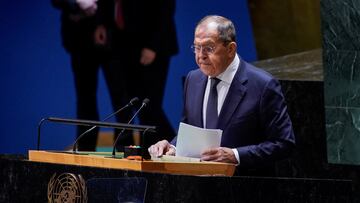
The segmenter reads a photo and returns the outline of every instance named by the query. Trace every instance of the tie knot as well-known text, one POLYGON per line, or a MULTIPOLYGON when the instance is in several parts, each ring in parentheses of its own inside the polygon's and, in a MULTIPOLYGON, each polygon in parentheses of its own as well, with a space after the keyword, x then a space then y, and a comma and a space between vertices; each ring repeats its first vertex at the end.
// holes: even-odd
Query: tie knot
POLYGON ((221 80, 215 77, 210 78, 211 80, 211 86, 212 88, 216 87, 221 80))

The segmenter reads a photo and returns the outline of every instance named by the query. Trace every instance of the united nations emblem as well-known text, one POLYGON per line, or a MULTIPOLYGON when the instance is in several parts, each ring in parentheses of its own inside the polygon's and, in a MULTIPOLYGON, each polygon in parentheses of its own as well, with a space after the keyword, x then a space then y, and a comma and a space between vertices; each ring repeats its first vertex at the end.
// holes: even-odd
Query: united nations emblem
POLYGON ((56 176, 56 172, 51 178, 48 184, 48 190, 47 194, 49 203, 86 203, 87 201, 87 191, 86 187, 85 182, 81 175, 77 175, 69 173, 64 173, 58 176, 56 176))

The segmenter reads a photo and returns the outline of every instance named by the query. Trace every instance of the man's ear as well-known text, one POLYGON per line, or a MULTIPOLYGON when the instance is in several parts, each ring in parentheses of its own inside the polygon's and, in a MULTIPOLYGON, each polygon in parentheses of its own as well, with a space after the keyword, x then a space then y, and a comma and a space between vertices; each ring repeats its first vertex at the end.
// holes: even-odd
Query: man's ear
POLYGON ((228 52, 229 56, 234 56, 236 54, 237 46, 236 42, 230 42, 228 45, 228 52))

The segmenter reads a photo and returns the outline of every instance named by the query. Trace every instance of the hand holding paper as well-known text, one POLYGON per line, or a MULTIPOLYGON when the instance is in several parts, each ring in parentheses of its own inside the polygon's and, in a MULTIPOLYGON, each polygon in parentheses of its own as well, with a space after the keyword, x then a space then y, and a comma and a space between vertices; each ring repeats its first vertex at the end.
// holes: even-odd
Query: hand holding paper
POLYGON ((160 157, 165 154, 174 156, 176 151, 174 147, 166 140, 162 140, 153 145, 148 148, 148 151, 152 158, 153 157, 160 157))
POLYGON ((201 160, 204 161, 210 161, 221 162, 238 164, 238 162, 236 158, 232 149, 224 147, 219 147, 215 148, 211 148, 206 150, 202 152, 202 155, 201 160))
POLYGON ((176 156, 182 156, 187 157, 200 158, 203 151, 212 148, 220 147, 222 132, 222 130, 218 129, 205 129, 197 127, 183 123, 180 123, 177 140, 176 149, 176 156))

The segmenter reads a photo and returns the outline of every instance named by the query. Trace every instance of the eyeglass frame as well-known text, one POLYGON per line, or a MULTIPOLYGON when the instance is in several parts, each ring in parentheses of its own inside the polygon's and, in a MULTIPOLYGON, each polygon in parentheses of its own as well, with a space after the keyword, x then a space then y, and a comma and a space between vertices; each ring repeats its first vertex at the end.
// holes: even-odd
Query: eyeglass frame
POLYGON ((201 52, 203 52, 205 54, 213 54, 215 52, 216 48, 216 46, 214 45, 196 45, 194 44, 190 46, 191 49, 193 53, 197 54, 201 52))
MULTIPOLYGON (((194 44, 190 46, 190 47, 193 52, 193 53, 197 54, 201 52, 202 50, 204 54, 213 54, 215 51, 217 47, 216 45, 198 45, 194 44), (204 50, 204 48, 208 48, 211 50, 204 50), (198 47, 199 49, 196 48, 198 47)), ((227 46, 231 41, 226 41, 222 42, 223 44, 223 46, 227 46)))

